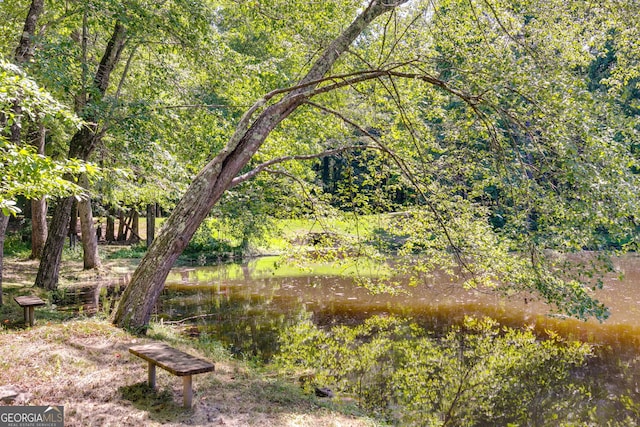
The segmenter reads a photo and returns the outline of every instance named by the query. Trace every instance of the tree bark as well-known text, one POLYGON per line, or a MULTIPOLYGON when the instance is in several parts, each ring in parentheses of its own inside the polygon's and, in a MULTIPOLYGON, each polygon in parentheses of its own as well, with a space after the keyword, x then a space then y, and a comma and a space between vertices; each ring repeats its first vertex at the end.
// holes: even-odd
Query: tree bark
POLYGON ((75 250, 78 239, 78 231, 77 227, 78 223, 78 202, 74 197, 73 203, 71 209, 71 213, 69 222, 68 233, 70 244, 70 249, 75 250))
POLYGON ((29 61, 33 57, 35 49, 35 45, 33 41, 35 36, 38 19, 44 9, 44 0, 32 0, 31 6, 26 18, 22 34, 14 55, 15 60, 19 65, 29 61))
MULTIPOLYGON (((44 9, 44 0, 32 0, 25 22, 19 42, 14 54, 14 60, 16 64, 21 65, 29 61, 33 56, 35 49, 34 41, 38 19, 44 9)), ((18 99, 11 108, 14 115, 14 122, 10 129, 9 139, 13 143, 17 145, 20 141, 22 125, 22 108, 18 99)))
MULTIPOLYGON (((54 212, 43 254, 42 262, 40 263, 35 285, 36 286, 54 290, 57 288, 61 256, 64 245, 64 238, 68 230, 69 219, 74 198, 70 197, 61 201, 54 212)), ((124 24, 117 20, 113 31, 95 75, 93 83, 95 89, 86 104, 98 103, 102 98, 108 86, 111 74, 118 62, 126 41, 124 24)), ((97 115, 90 108, 85 110, 84 120, 93 125, 83 127, 75 133, 70 142, 68 158, 75 158, 83 160, 87 160, 95 148, 99 138, 95 135, 97 115)))
MULTIPOLYGON (((31 222, 32 226, 31 239, 31 252, 30 259, 40 259, 42 255, 48 231, 46 218, 47 208, 46 198, 31 200, 31 222)), ((36 131, 32 133, 33 137, 29 139, 39 154, 45 154, 45 142, 46 130, 43 124, 39 123, 36 131)))
POLYGON ((3 258, 4 244, 6 233, 7 225, 8 227, 9 216, 5 216, 0 210, 0 307, 3 303, 3 292, 2 288, 3 280, 3 258))
MULTIPOLYGON (((97 235, 94 225, 94 221, 92 215, 91 200, 89 198, 78 201, 78 214, 80 219, 81 229, 81 235, 83 250, 83 261, 85 270, 101 267, 101 262, 99 257, 97 235)), ((83 175, 81 181, 83 188, 88 188, 89 184, 86 175, 83 175)))
POLYGON ((63 246, 67 236, 70 222, 72 205, 75 199, 71 197, 59 199, 54 211, 43 253, 34 285, 50 290, 57 289, 58 279, 63 246))
POLYGON ((116 239, 118 241, 126 241, 127 231, 126 223, 127 219, 125 216, 124 212, 122 209, 118 209, 118 231, 116 239))
POLYGON ((170 216, 133 275, 119 302, 113 321, 118 326, 142 331, 148 323, 153 309, 164 286, 166 278, 177 257, 181 254, 198 227, 231 184, 233 179, 250 160, 273 129, 299 106, 306 101, 321 78, 328 72, 339 57, 374 19, 406 1, 372 0, 363 12, 354 20, 350 26, 327 47, 296 87, 280 100, 266 107, 254 120, 253 116, 273 95, 258 101, 240 120, 235 132, 223 151, 207 164, 196 177, 170 216))
POLYGON ((47 203, 45 198, 31 200, 31 216, 32 220, 31 249, 30 259, 41 259, 46 241, 48 229, 46 217, 47 209, 47 203))
POLYGON ((110 208, 107 213, 105 233, 105 240, 108 242, 113 242, 116 240, 115 231, 115 210, 112 208, 110 208))
POLYGON ((130 241, 133 243, 139 243, 140 240, 139 235, 139 215, 138 210, 134 208, 131 213, 131 234, 130 241))
POLYGON ((155 228, 156 208, 156 204, 148 204, 146 211, 146 239, 147 249, 151 246, 155 236, 155 228))

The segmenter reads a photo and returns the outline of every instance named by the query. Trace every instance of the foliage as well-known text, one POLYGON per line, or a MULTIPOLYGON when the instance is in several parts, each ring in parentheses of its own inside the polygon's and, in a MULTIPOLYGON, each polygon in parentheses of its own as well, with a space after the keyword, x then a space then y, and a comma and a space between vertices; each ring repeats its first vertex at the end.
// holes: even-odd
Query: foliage
POLYGON ((22 233, 14 233, 8 232, 5 239, 4 244, 4 248, 3 253, 6 255, 11 255, 20 258, 28 258, 31 252, 30 246, 25 240, 22 233))
MULTIPOLYGON (((607 310, 589 294, 591 288, 598 285, 597 276, 575 278, 570 256, 558 263, 546 252, 551 249, 564 253, 608 249, 611 243, 637 240, 638 180, 634 150, 637 118, 627 116, 614 99, 590 88, 588 69, 604 48, 607 37, 601 26, 625 26, 624 20, 605 23, 600 13, 582 2, 540 2, 535 0, 516 2, 450 0, 438 2, 414 2, 393 14, 393 19, 374 23, 336 68, 334 74, 349 75, 367 69, 388 70, 388 74, 313 98, 315 110, 333 111, 333 119, 321 118, 325 128, 336 129, 326 140, 332 144, 371 144, 388 154, 387 165, 399 179, 395 187, 411 194, 411 204, 390 226, 380 230, 380 235, 390 236, 398 253, 408 261, 401 269, 418 279, 439 269, 462 279, 469 286, 484 286, 509 292, 528 290, 541 295, 558 309, 572 316, 607 318, 607 310), (416 263, 410 255, 421 252, 428 261, 416 263)), ((357 181, 370 179, 363 170, 342 185, 342 205, 363 212, 379 207, 357 181)), ((607 271, 605 260, 593 270, 607 271)), ((363 160, 376 169, 377 163, 363 160)), ((278 131, 274 143, 282 138, 278 131)))
MULTIPOLYGON (((47 196, 81 195, 85 190, 65 177, 85 173, 91 176, 99 171, 94 165, 76 160, 57 161, 47 156, 37 154, 32 146, 16 146, 0 135, 0 163, 3 173, 0 179, 0 208, 4 215, 15 214, 20 212, 15 199, 19 195, 32 199, 47 196)), ((61 104, 54 100, 50 94, 42 89, 20 69, 0 59, 0 114, 5 118, 0 134, 5 134, 16 119, 12 109, 14 102, 20 102, 23 116, 36 120, 57 120, 79 126, 81 121, 61 104)))
MULTIPOLYGON (((506 292, 534 291, 571 316, 606 318, 606 310, 589 295, 598 278, 573 277, 570 263, 559 263, 546 255, 547 248, 563 252, 631 247, 637 237, 637 85, 638 79, 637 5, 606 0, 595 5, 581 1, 412 0, 372 23, 337 61, 316 92, 272 132, 241 174, 275 159, 296 156, 308 159, 277 162, 266 169, 276 177, 260 178, 230 190, 213 216, 228 224, 244 249, 271 229, 270 217, 289 218, 334 213, 336 208, 360 214, 403 211, 377 233, 384 238, 369 246, 349 240, 343 254, 357 249, 376 259, 394 250, 409 262, 399 268, 419 279, 437 269, 462 277, 468 286, 484 286, 506 292), (422 251, 431 262, 416 265, 411 255, 422 251), (321 152, 345 148, 342 152, 317 161, 321 152)), ((92 117, 101 140, 94 159, 104 168, 127 168, 131 174, 108 174, 93 191, 103 205, 140 207, 153 202, 171 210, 200 168, 222 151, 244 111, 266 93, 293 85, 364 4, 360 0, 291 3, 282 0, 246 1, 171 0, 166 2, 93 0, 46 5, 32 63, 24 64, 30 76, 81 115, 92 117), (92 92, 90 80, 116 20, 127 28, 127 42, 109 88, 99 102, 87 104, 92 92)), ((28 2, 0 2, 2 15, 0 52, 9 58, 28 2)), ((48 101, 49 152, 67 153, 64 109, 48 101)), ((25 86, 20 101, 29 117, 43 114, 28 101, 40 92, 25 86)), ((220 242, 208 241, 206 226, 192 245, 214 247, 220 242)), ((0 101, 9 126, 13 121, 8 108, 17 97, 2 97, 0 101)), ((31 178, 17 174, 10 185, 31 178)), ((271 106, 284 95, 270 97, 271 106)), ((18 190, 34 191, 36 184, 18 190)))
POLYGON ((439 337, 431 336, 416 324, 392 317, 373 317, 357 327, 338 326, 328 330, 319 329, 309 322, 299 323, 281 336, 282 345, 278 363, 281 368, 312 372, 314 384, 336 386, 343 393, 352 393, 358 396, 362 405, 374 413, 405 425, 455 425, 460 426, 532 423, 538 425, 558 425, 564 422, 575 422, 587 416, 574 409, 575 399, 586 397, 586 391, 570 379, 572 369, 583 364, 591 355, 590 346, 576 342, 565 342, 550 331, 546 340, 538 340, 532 331, 501 328, 489 319, 467 319, 464 324, 439 337))
POLYGON ((33 120, 56 120, 77 126, 81 124, 80 120, 65 106, 57 101, 50 93, 44 90, 20 68, 8 62, 0 55, 0 110, 4 114, 3 126, 11 126, 14 122, 15 118, 11 107, 18 101, 22 109, 22 114, 33 120))
POLYGON ((206 257, 208 255, 212 256, 221 255, 234 252, 234 246, 229 242, 233 235, 225 233, 222 237, 219 229, 224 228, 224 222, 217 221, 214 217, 206 220, 201 224, 189 243, 185 250, 185 254, 201 254, 206 257))

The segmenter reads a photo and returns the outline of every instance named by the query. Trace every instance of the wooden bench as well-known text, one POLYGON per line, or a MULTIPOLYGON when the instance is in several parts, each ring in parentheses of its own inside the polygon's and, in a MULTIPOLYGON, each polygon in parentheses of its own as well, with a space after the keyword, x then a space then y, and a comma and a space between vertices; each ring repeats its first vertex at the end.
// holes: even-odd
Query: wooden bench
POLYGON ((38 306, 42 306, 46 305, 45 301, 36 296, 19 296, 13 298, 19 306, 23 307, 24 311, 24 316, 25 324, 28 324, 29 326, 33 326, 35 321, 34 314, 34 308, 38 306))
POLYGON ((148 375, 148 382, 150 387, 154 390, 156 383, 156 365, 177 376, 183 376, 183 406, 190 408, 192 404, 192 375, 214 371, 214 365, 209 362, 173 348, 162 342, 156 342, 148 344, 140 345, 128 348, 131 353, 147 361, 149 370, 148 375))

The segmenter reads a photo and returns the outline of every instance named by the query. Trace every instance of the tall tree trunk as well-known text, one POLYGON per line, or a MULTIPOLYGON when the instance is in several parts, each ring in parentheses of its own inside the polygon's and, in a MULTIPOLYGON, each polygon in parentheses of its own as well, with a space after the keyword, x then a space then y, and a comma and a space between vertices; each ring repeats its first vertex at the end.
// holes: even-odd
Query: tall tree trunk
POLYGON ((107 213, 105 233, 105 240, 108 242, 113 242, 116 240, 115 231, 115 210, 112 208, 110 208, 107 213))
MULTIPOLYGON (((101 263, 98 251, 98 244, 96 230, 95 230, 90 198, 86 198, 78 202, 78 214, 80 219, 81 229, 81 235, 83 250, 83 255, 84 269, 101 268, 101 263)), ((82 176, 81 181, 83 188, 88 188, 89 184, 86 175, 82 176)))
MULTIPOLYGON (((16 64, 21 65, 29 61, 33 56, 35 49, 34 41, 38 19, 44 9, 44 0, 32 0, 25 22, 19 42, 14 54, 14 60, 16 64)), ((22 125, 22 108, 20 104, 20 99, 12 106, 12 110, 14 117, 14 122, 10 128, 9 140, 16 145, 20 141, 22 125)))
POLYGON ((118 231, 116 239, 118 241, 126 241, 127 231, 127 222, 128 218, 124 216, 126 215, 122 209, 118 209, 118 231))
MULTIPOLYGON (((45 197, 31 201, 31 222, 32 226, 31 239, 31 259, 39 259, 41 258, 47 235, 47 219, 46 221, 47 205, 45 197)), ((43 124, 37 124, 37 130, 30 139, 31 143, 35 146, 39 154, 44 154, 45 150, 45 142, 46 130, 43 124)))
POLYGON ((33 40, 35 36, 38 19, 44 9, 44 0, 32 0, 31 6, 26 18, 22 34, 14 55, 15 60, 19 65, 29 61, 34 56, 35 46, 33 40))
POLYGON ((139 215, 138 210, 134 208, 131 213, 131 237, 130 239, 132 243, 139 243, 139 215))
POLYGON ((53 215, 38 271, 36 278, 35 285, 46 289, 53 290, 57 289, 57 287, 62 251, 68 232, 70 221, 72 207, 75 199, 72 197, 58 199, 53 215))
POLYGON ((2 288, 3 280, 3 258, 4 244, 6 233, 7 225, 8 227, 9 216, 5 216, 0 210, 0 307, 3 303, 3 292, 2 288))
MULTIPOLYGON (((57 288, 61 256, 64 245, 64 237, 68 229, 68 225, 74 198, 70 197, 60 202, 54 212, 38 273, 35 286, 51 289, 57 288)), ((93 80, 94 90, 86 105, 95 104, 101 100, 108 86, 111 74, 119 60, 120 56, 125 44, 125 28, 121 22, 117 21, 93 80)), ((87 160, 96 147, 98 140, 95 134, 97 115, 88 108, 85 112, 84 118, 89 123, 95 124, 83 127, 75 133, 71 140, 68 157, 87 160)))
POLYGON ((68 230, 68 234, 70 243, 70 248, 74 250, 76 246, 78 239, 78 231, 77 227, 78 223, 78 201, 74 198, 72 206, 68 230))
POLYGON ((32 200, 31 203, 32 230, 31 239, 31 250, 30 259, 40 259, 42 255, 46 241, 48 229, 46 216, 47 210, 47 203, 45 198, 39 198, 41 199, 32 200))
POLYGON ((155 228, 156 208, 156 204, 148 204, 146 211, 146 240, 147 248, 149 248, 154 239, 155 235, 155 228))
POLYGON ((181 254, 198 227, 231 184, 233 179, 251 159, 273 129, 299 106, 305 102, 317 86, 319 80, 328 72, 339 57, 374 19, 405 1, 401 0, 392 2, 379 0, 372 0, 366 8, 341 35, 332 42, 320 56, 297 86, 279 101, 267 107, 253 120, 253 114, 268 101, 263 98, 242 117, 236 131, 223 151, 207 164, 195 178, 161 230, 133 275, 121 298, 113 319, 114 323, 121 327, 142 330, 148 323, 153 309, 164 286, 166 278, 177 257, 181 254))

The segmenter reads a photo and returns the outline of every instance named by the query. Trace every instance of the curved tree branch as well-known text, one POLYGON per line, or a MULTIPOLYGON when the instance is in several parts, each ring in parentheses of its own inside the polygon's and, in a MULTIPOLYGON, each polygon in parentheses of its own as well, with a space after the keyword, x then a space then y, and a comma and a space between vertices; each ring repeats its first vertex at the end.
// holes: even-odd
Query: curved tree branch
POLYGON ((265 162, 257 166, 250 171, 236 177, 232 181, 229 188, 234 187, 254 177, 263 171, 265 171, 271 166, 289 161, 302 160, 311 160, 330 156, 352 150, 361 149, 368 149, 381 150, 380 146, 364 145, 352 145, 350 146, 346 146, 324 151, 319 153, 304 155, 296 155, 279 157, 265 162))
POLYGON ((308 101, 307 104, 327 113, 335 116, 364 134, 376 144, 382 152, 390 156, 399 168, 403 176, 412 184, 414 188, 423 199, 425 204, 433 214, 444 233, 452 249, 458 263, 462 267, 473 276, 475 273, 471 267, 466 263, 462 257, 462 251, 453 240, 444 219, 422 189, 404 160, 397 156, 394 151, 387 147, 380 139, 346 116, 339 112, 324 106, 308 101))

